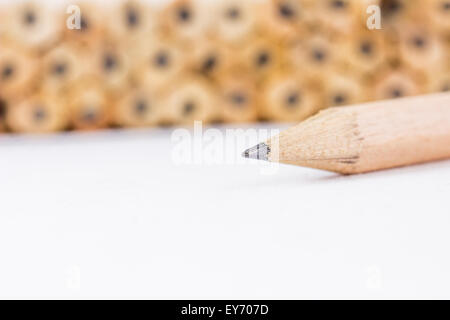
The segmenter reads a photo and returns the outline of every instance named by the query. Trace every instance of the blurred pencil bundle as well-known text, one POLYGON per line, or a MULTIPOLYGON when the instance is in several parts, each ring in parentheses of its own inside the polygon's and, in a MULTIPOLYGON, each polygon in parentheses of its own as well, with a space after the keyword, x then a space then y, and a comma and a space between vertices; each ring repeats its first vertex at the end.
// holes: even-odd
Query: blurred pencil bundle
POLYGON ((260 120, 283 121, 299 121, 326 107, 440 91, 450 90, 450 0, 261 0, 220 0, 210 1, 178 0, 166 2, 163 7, 136 0, 125 0, 118 3, 101 3, 85 2, 70 7, 52 8, 36 2, 13 2, 0 8, 0 129, 16 132, 50 132, 71 129, 96 129, 108 127, 132 127, 189 124, 194 120, 209 122, 248 122, 260 120), (368 8, 372 5, 380 6, 382 30, 367 28, 368 8))

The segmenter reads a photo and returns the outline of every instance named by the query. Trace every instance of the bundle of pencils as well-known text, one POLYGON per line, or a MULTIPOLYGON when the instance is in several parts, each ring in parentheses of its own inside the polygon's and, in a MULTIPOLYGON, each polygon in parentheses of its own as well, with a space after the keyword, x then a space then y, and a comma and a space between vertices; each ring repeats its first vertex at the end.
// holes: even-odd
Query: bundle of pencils
POLYGON ((161 6, 153 6, 145 1, 125 0, 113 4, 86 2, 56 8, 29 1, 13 2, 0 8, 0 131, 42 133, 73 129, 90 130, 108 127, 132 127, 191 124, 195 119, 207 122, 300 121, 328 107, 450 90, 450 0, 220 0, 204 2, 192 0, 174 0, 161 6), (378 12, 367 10, 374 7, 381 9, 381 29, 369 29, 368 20, 378 12))

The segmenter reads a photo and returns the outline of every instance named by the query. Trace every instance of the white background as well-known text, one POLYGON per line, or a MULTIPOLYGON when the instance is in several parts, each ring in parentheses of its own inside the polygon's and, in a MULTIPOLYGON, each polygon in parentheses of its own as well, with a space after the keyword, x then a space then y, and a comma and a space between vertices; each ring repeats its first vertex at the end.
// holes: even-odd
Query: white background
POLYGON ((245 165, 175 165, 172 159, 171 129, 159 130, 73 134, 43 137, 4 137, 0 139, 0 297, 39 298, 450 298, 450 262, 448 245, 450 241, 450 162, 446 161, 350 177, 298 167, 280 166, 275 175, 262 175, 259 162, 249 160, 245 165))
MULTIPOLYGON (((173 146, 170 129, 35 137, 0 137, 0 297, 7 298, 350 298, 450 298, 450 161, 446 161, 363 175, 346 177, 310 169, 282 166, 275 175, 262 175, 260 165, 250 160, 246 165, 175 165, 172 158, 173 146)), ((234 153, 242 150, 225 150, 234 153)))

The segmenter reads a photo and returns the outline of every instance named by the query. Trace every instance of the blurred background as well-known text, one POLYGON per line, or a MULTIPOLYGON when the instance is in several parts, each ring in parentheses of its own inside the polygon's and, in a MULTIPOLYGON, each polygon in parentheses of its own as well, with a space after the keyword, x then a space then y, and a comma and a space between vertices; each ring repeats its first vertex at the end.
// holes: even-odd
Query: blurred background
POLYGON ((144 127, 191 124, 195 119, 210 123, 237 123, 261 121, 296 122, 328 107, 450 90, 450 2, 445 0, 262 0, 88 1, 77 3, 82 17, 76 18, 77 10, 64 1, 1 1, 0 11, 0 129, 9 132, 43 133, 68 130, 91 130, 112 127, 144 127), (377 12, 368 9, 372 4, 381 7, 381 29, 373 28, 377 12), (78 20, 80 29, 72 29, 78 20))

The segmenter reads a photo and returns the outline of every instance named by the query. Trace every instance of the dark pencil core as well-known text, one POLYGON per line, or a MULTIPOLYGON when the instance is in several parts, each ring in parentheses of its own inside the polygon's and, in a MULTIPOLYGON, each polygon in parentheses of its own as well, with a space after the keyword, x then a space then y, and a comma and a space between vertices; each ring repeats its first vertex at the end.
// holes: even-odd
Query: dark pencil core
POLYGON ((14 74, 14 70, 15 71, 13 66, 8 64, 2 70, 1 75, 1 79, 3 80, 7 80, 14 74))
POLYGON ((263 66, 267 65, 270 61, 270 54, 268 52, 264 51, 263 51, 259 53, 257 57, 257 65, 262 67, 263 66))
POLYGON ((46 112, 44 108, 40 106, 37 106, 33 114, 33 119, 34 117, 35 122, 42 122, 46 117, 46 112))
POLYGON ((182 112, 183 114, 183 116, 188 116, 192 114, 195 111, 196 107, 195 103, 191 101, 189 101, 184 104, 182 112))
POLYGON ((242 155, 245 158, 261 160, 268 161, 268 159, 270 152, 271 151, 269 146, 265 143, 261 143, 257 145, 244 151, 242 155))
POLYGON ((55 75, 60 76, 65 74, 67 69, 67 65, 63 62, 59 62, 54 65, 52 69, 52 73, 55 75))
POLYGON ((331 2, 331 6, 335 9, 345 9, 347 7, 347 3, 345 1, 341 0, 335 0, 331 2))
POLYGON ((362 53, 366 55, 371 55, 373 51, 373 48, 371 43, 369 42, 364 42, 362 43, 360 48, 362 53))
POLYGON ((207 58, 204 62, 202 66, 202 71, 205 72, 209 72, 213 70, 217 64, 217 58, 213 55, 212 55, 208 57, 207 58))
POLYGON ((404 94, 402 90, 403 89, 398 88, 394 88, 391 92, 391 96, 394 98, 399 98, 404 96, 404 94))
POLYGON ((170 63, 170 59, 169 54, 165 51, 160 51, 156 56, 154 60, 155 65, 158 67, 165 67, 169 65, 170 63))
POLYGON ((178 17, 179 21, 184 22, 188 22, 191 18, 192 14, 189 8, 187 7, 180 7, 178 11, 178 17))

